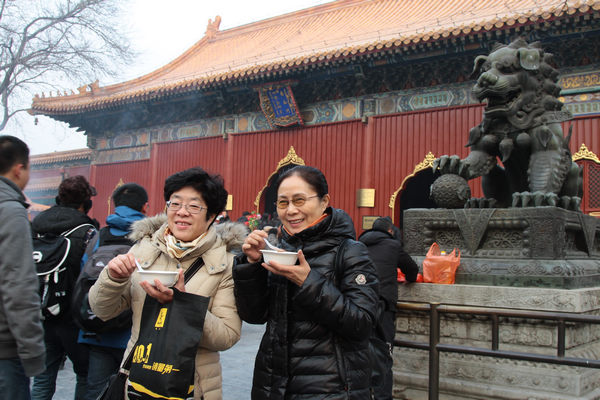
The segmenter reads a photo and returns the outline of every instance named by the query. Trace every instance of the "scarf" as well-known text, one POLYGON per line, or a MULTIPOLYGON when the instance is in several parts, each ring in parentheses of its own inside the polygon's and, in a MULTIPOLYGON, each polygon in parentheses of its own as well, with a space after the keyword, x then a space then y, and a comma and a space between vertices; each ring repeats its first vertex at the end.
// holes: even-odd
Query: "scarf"
MULTIPOLYGON (((324 214, 312 223, 305 228, 302 230, 304 230, 316 225, 322 221, 329 216, 329 214, 325 212, 324 214)), ((283 229, 288 233, 288 235, 292 236, 295 234, 290 233, 282 224, 283 229)))
POLYGON ((177 259, 181 259, 186 255, 192 252, 197 246, 200 241, 206 236, 207 232, 205 232, 193 241, 189 242, 183 242, 175 238, 171 233, 168 227, 165 229, 164 236, 166 247, 167 253, 172 257, 177 259))

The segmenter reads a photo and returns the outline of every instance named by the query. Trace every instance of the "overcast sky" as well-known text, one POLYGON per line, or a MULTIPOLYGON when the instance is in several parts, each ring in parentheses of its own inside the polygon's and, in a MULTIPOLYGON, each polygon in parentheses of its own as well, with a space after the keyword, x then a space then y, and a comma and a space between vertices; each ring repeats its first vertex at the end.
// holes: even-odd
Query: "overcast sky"
MULTIPOLYGON (((329 2, 332 0, 222 0, 218 1, 198 0, 131 0, 132 4, 129 16, 131 24, 131 43, 139 55, 135 63, 123 71, 123 75, 110 82, 99 81, 101 86, 132 79, 153 71, 173 60, 203 37, 209 19, 215 20, 216 15, 221 15, 220 31, 290 12, 329 2)), ((67 128, 65 124, 57 122, 47 117, 39 116, 37 125, 34 124, 34 118, 28 115, 22 117, 19 124, 10 124, 1 134, 12 134, 23 138, 29 146, 32 155, 82 148, 86 148, 86 136, 67 128)), ((67 89, 75 89, 85 82, 73 82, 67 89)))

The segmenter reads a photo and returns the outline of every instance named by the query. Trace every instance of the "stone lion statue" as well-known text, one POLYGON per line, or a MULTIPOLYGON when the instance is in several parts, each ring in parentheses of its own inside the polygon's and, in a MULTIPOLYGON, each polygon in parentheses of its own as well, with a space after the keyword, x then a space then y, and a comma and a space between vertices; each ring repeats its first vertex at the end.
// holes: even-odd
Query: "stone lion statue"
POLYGON ((443 174, 456 174, 467 180, 482 176, 482 187, 485 198, 468 200, 464 207, 502 207, 557 206, 573 210, 579 210, 582 192, 582 172, 579 166, 573 162, 568 145, 571 134, 571 128, 565 139, 560 123, 573 118, 568 111, 562 111, 563 103, 557 99, 561 89, 557 84, 558 72, 548 63, 552 55, 543 51, 539 43, 528 44, 524 39, 517 39, 509 45, 496 45, 488 56, 479 56, 475 58, 473 75, 478 79, 471 91, 480 102, 487 101, 482 122, 471 129, 467 146, 471 148, 470 154, 463 160, 457 155, 449 156, 445 155, 434 161, 434 170, 438 169, 443 174), (498 162, 500 158, 502 166, 498 162))

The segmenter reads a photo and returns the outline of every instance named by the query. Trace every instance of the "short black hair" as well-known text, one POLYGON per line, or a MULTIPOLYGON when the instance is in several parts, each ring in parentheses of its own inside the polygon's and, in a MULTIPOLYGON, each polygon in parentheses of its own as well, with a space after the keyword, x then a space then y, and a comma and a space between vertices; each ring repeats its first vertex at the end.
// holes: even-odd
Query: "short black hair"
POLYGON ((0 138, 0 174, 4 175, 9 172, 12 167, 17 164, 23 164, 27 169, 29 166, 29 149, 26 143, 16 137, 8 135, 2 135, 0 138))
POLYGON ((116 207, 121 206, 126 206, 140 212, 143 207, 148 201, 148 195, 145 189, 140 185, 136 183, 127 183, 120 186, 113 192, 112 197, 116 207))
POLYGON ((372 226, 372 230, 384 232, 389 233, 390 229, 393 230, 393 226, 394 226, 392 221, 391 218, 387 217, 379 217, 374 221, 372 226))
POLYGON ((278 191, 279 187, 284 180, 292 176, 297 175, 305 181, 316 191, 319 198, 323 198, 328 192, 328 185, 324 174, 317 168, 309 166, 296 166, 284 172, 278 179, 276 185, 276 191, 278 191))
POLYGON ((83 205, 85 209, 89 210, 91 207, 91 197, 96 195, 96 191, 94 187, 90 185, 86 178, 82 174, 64 179, 60 184, 58 190, 58 195, 56 199, 57 204, 65 207, 78 208, 83 205))
POLYGON ((217 215, 225 209, 228 193, 225 189, 223 180, 221 176, 216 174, 210 174, 200 167, 194 167, 189 169, 175 173, 166 179, 164 187, 164 200, 168 201, 173 193, 185 187, 190 187, 200 193, 208 208, 206 217, 207 221, 211 215, 217 215))

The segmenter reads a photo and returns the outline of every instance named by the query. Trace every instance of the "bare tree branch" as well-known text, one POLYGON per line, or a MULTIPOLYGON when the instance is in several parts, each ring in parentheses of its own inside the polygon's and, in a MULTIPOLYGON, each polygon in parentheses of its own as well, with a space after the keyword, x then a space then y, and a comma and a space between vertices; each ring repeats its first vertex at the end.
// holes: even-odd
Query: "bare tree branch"
POLYGON ((52 82, 59 78, 67 78, 78 85, 83 81, 88 82, 116 74, 122 66, 132 62, 134 55, 122 30, 122 7, 127 4, 127 0, 0 0, 0 131, 4 128, 10 118, 26 109, 23 104, 17 104, 16 98, 20 100, 23 93, 32 93, 35 88, 53 87, 52 82))

